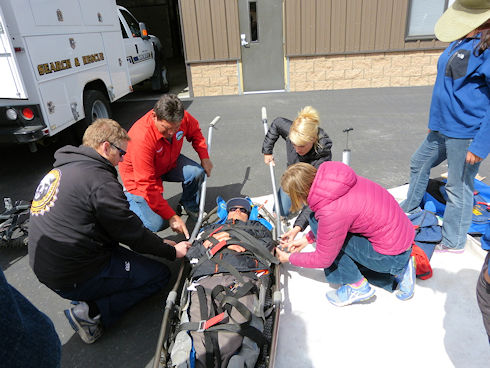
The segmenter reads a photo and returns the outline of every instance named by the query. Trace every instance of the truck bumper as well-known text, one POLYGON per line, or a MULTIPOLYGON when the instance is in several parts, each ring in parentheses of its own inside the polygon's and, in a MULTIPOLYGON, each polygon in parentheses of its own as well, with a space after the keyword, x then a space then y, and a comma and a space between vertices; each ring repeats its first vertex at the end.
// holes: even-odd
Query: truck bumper
POLYGON ((37 141, 46 135, 44 131, 46 127, 38 105, 18 105, 14 106, 0 106, 0 143, 28 143, 37 141), (22 114, 23 108, 29 108, 34 112, 34 116, 30 119, 26 119, 22 114), (6 113, 8 109, 14 109, 17 113, 17 118, 14 120, 8 119, 6 113))

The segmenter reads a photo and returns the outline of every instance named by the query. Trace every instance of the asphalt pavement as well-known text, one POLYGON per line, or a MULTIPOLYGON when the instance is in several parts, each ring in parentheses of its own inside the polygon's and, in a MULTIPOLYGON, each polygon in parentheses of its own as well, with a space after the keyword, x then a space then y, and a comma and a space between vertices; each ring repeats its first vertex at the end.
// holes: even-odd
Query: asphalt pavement
MULTIPOLYGON (((214 167, 212 174, 208 179, 206 210, 213 208, 216 196, 221 194, 225 199, 239 195, 260 196, 271 193, 271 181, 268 167, 264 164, 261 149, 264 133, 261 117, 261 108, 265 106, 269 122, 278 115, 294 119, 300 109, 308 104, 315 107, 320 114, 321 126, 333 140, 333 159, 340 161, 347 142, 344 128, 354 128, 349 134, 348 145, 351 150, 351 165, 357 173, 377 182, 388 189, 409 182, 409 158, 427 134, 427 123, 432 87, 410 87, 286 93, 256 94, 237 96, 203 97, 184 100, 186 109, 199 120, 203 133, 207 137, 210 122, 217 116, 221 118, 213 131, 211 157, 214 167)), ((132 308, 118 324, 93 345, 85 345, 73 331, 65 319, 63 311, 70 304, 38 282, 29 266, 26 249, 0 249, 0 265, 9 282, 52 319, 63 345, 62 367, 144 367, 151 366, 159 331, 166 293, 162 292, 132 308)), ((0 196, 16 199, 31 199, 38 183, 51 168, 55 150, 66 143, 65 136, 45 146, 40 146, 38 152, 31 154, 26 146, 0 147, 0 154, 3 159, 0 168, 0 196)), ((151 108, 159 96, 149 93, 139 92, 112 105, 113 117, 126 128, 151 108)), ((286 167, 285 146, 281 140, 274 150, 276 184, 286 167)), ((165 197, 175 206, 179 198, 179 184, 165 184, 165 197)), ((490 164, 487 159, 481 166, 480 175, 490 179, 490 164)), ((444 163, 433 170, 432 177, 437 177, 448 169, 444 163)), ((187 142, 182 152, 194 159, 198 157, 187 142)), ((160 235, 176 237, 167 230, 160 235)), ((191 231, 194 224, 188 223, 191 231)))

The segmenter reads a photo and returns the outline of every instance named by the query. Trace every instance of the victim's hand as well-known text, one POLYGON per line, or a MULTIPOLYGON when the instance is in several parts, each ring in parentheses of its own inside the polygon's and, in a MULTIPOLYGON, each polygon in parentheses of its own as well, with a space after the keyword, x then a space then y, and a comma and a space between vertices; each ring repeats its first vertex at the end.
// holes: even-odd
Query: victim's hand
MULTIPOLYGON (((214 234, 212 237, 216 239, 218 242, 222 241, 226 241, 230 239, 231 239, 229 233, 225 232, 221 232, 214 234)), ((213 245, 209 240, 205 240, 203 243, 203 246, 207 249, 209 249, 213 245)))

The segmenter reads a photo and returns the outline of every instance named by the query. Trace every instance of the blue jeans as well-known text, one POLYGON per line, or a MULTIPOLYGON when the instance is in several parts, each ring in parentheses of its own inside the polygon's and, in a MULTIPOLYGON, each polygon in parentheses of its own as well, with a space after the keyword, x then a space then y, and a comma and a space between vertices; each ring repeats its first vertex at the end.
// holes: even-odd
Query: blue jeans
POLYGON ((448 198, 445 209, 442 230, 443 237, 442 242, 445 246, 458 249, 463 248, 466 242, 466 234, 471 224, 473 203, 474 178, 479 169, 480 163, 473 165, 466 163, 466 154, 473 139, 464 139, 450 138, 438 132, 431 131, 418 149, 411 158, 410 169, 410 183, 406 200, 400 204, 404 212, 413 212, 419 207, 428 184, 431 169, 447 159, 448 165, 448 177, 446 187, 448 198))
MULTIPOLYGON (((162 181, 173 182, 181 182, 183 190, 182 196, 180 202, 188 211, 199 212, 200 191, 204 178, 205 173, 203 168, 199 164, 183 155, 180 155, 177 161, 177 166, 161 177, 162 181)), ((145 226, 152 231, 156 232, 168 227, 168 222, 152 210, 144 198, 140 196, 125 192, 130 208, 142 221, 145 226)))
POLYGON ((278 191, 278 195, 279 203, 280 214, 283 216, 287 216, 290 214, 291 204, 291 200, 288 194, 280 187, 278 191))
POLYGON ((73 288, 60 290, 52 290, 64 298, 78 301, 95 302, 101 314, 101 322, 104 327, 108 327, 118 320, 126 310, 145 298, 150 296, 164 288, 170 279, 170 271, 165 264, 148 258, 122 247, 118 246, 113 252, 111 259, 99 274, 84 282, 76 284, 73 288))
POLYGON ((411 248, 404 252, 398 255, 384 255, 375 251, 370 241, 366 238, 361 236, 348 233, 342 249, 335 260, 332 265, 324 270, 327 281, 336 284, 340 284, 355 283, 364 277, 357 264, 363 266, 367 269, 382 274, 386 274, 395 276, 401 274, 404 270, 409 260, 411 253, 411 248))

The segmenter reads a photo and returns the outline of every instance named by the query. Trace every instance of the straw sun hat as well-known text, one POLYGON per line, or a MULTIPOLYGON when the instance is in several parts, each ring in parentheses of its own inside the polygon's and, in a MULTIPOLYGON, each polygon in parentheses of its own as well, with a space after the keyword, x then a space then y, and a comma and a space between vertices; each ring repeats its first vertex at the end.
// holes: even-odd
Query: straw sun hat
POLYGON ((456 0, 444 13, 439 19, 435 26, 435 34, 438 39, 445 42, 451 42, 463 37, 486 22, 490 17, 490 0, 456 0))

